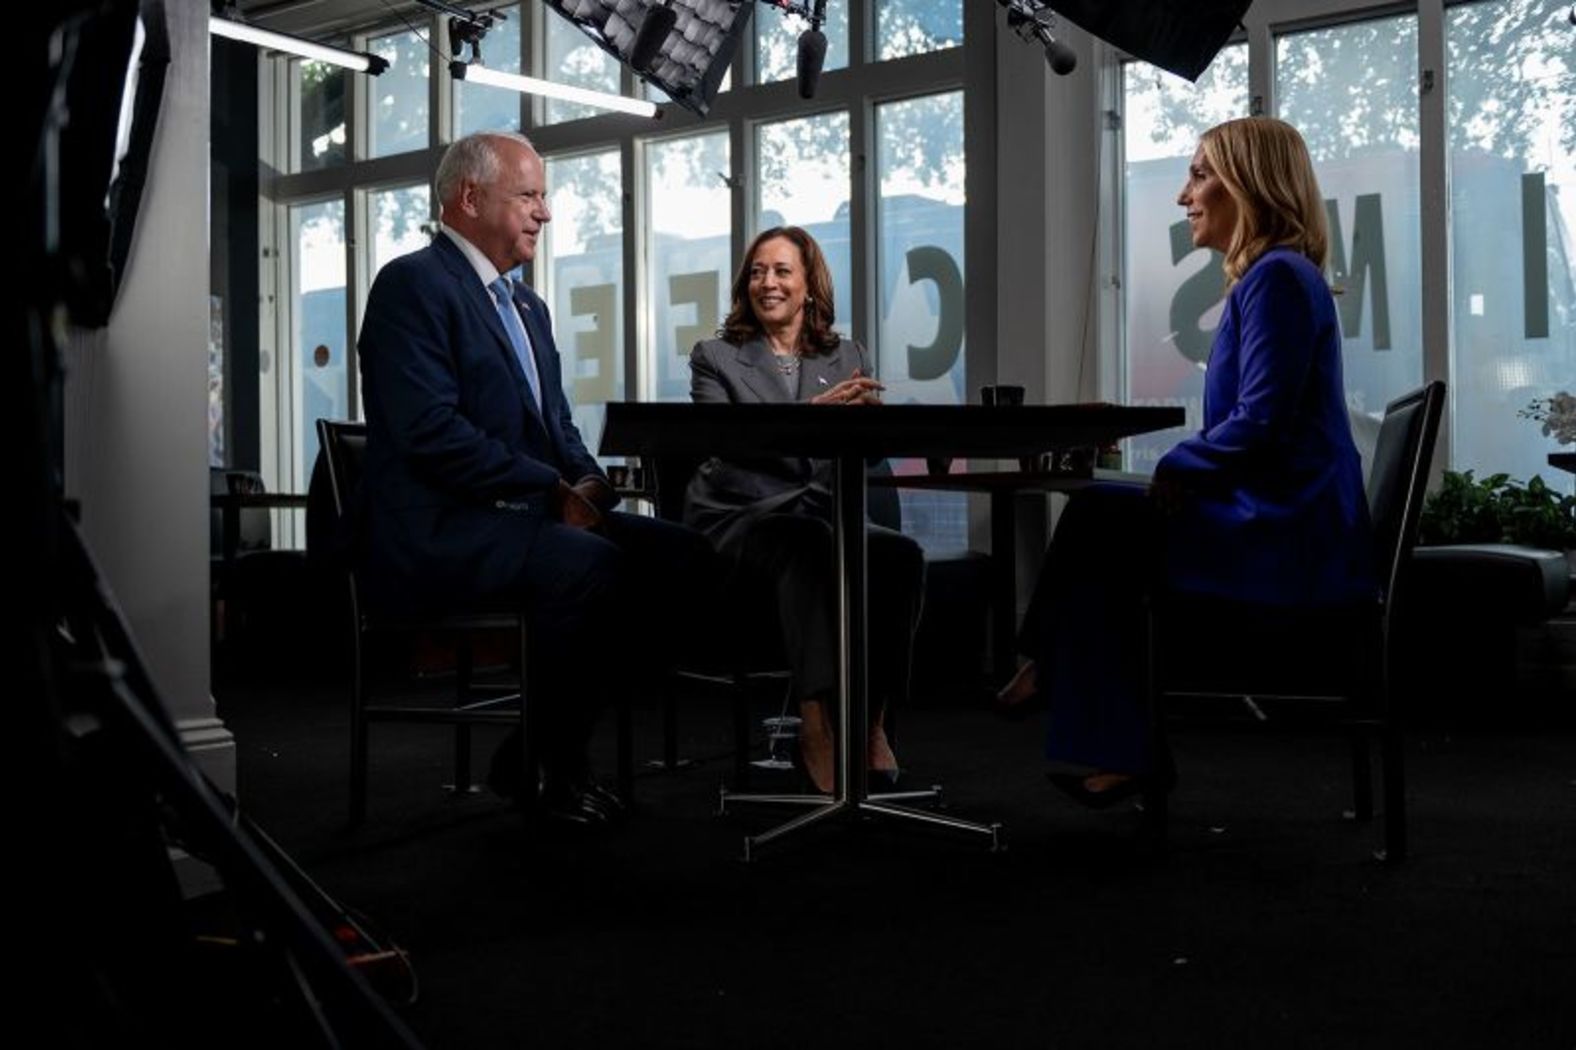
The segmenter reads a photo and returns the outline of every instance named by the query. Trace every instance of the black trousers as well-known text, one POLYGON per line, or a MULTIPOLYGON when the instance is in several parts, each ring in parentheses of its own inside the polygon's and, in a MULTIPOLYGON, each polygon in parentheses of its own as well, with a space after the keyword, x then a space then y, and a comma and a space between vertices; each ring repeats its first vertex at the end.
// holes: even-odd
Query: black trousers
MULTIPOLYGON (((741 624, 745 631, 778 631, 794 680, 797 699, 835 699, 838 677, 837 583, 833 526, 823 518, 806 514, 767 514, 738 531, 721 553, 735 565, 735 585, 745 594, 745 609, 764 607, 775 614, 776 623, 741 624)), ((909 687, 914 635, 922 608, 925 570, 922 548, 911 538, 877 525, 867 525, 871 711, 906 697, 909 687)))
POLYGON ((715 551, 702 535, 680 524, 612 511, 598 533, 553 522, 541 527, 524 572, 513 588, 529 612, 532 637, 530 687, 540 706, 543 760, 549 770, 575 775, 584 771, 585 745, 602 710, 621 692, 650 688, 687 646, 697 644, 695 625, 714 601, 719 573, 715 551))

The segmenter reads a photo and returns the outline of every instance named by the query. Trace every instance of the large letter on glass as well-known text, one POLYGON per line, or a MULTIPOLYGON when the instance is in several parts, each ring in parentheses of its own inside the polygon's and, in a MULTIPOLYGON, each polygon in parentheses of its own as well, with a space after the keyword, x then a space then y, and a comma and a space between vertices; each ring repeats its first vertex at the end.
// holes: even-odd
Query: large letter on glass
POLYGON ((1360 338, 1362 331, 1361 322, 1366 291, 1372 291, 1373 349, 1379 351, 1391 349, 1388 283, 1385 260, 1382 201, 1380 194, 1360 194, 1356 200, 1352 239, 1351 262, 1349 268, 1338 205, 1334 199, 1326 201, 1330 238, 1330 266, 1335 286, 1344 293, 1337 299, 1343 338, 1360 338))
POLYGON ((575 332, 575 354, 577 365, 573 379, 573 396, 576 403, 604 403, 617 397, 616 367, 615 322, 617 303, 617 287, 611 283, 570 288, 571 316, 578 318, 590 318, 592 327, 575 332))
POLYGON ((953 257, 943 249, 932 246, 910 248, 906 257, 910 282, 930 281, 934 283, 938 300, 936 336, 929 344, 920 346, 909 344, 907 348, 909 375, 916 380, 937 379, 947 374, 959 358, 964 336, 964 290, 962 273, 953 257))

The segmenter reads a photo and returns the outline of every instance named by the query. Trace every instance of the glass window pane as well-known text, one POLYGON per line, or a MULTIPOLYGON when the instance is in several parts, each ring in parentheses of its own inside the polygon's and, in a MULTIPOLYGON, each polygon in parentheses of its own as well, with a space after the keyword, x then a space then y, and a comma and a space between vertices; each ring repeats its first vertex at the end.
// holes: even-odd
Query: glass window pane
MULTIPOLYGON (((621 93, 619 62, 599 47, 581 30, 568 20, 544 7, 543 19, 546 31, 546 46, 545 77, 553 82, 616 94, 621 93)), ((544 121, 549 124, 579 119, 607 112, 598 107, 547 98, 544 104, 544 121)))
POLYGON ((1561 392, 1576 392, 1576 177, 1576 64, 1562 7, 1524 0, 1447 7, 1449 154, 1452 199, 1453 331, 1452 362, 1452 465, 1481 475, 1505 472, 1523 481, 1536 474, 1569 492, 1572 477, 1549 467, 1546 457, 1558 444, 1539 419, 1518 417, 1518 413, 1561 392))
POLYGON ((960 46, 963 42, 962 13, 961 0, 877 0, 875 6, 877 58, 884 60, 960 46))
POLYGON ((1224 48, 1195 84, 1143 62, 1123 64, 1123 255, 1125 400, 1132 404, 1184 406, 1189 427, 1134 438, 1126 444, 1124 464, 1128 470, 1147 472, 1176 441, 1201 425, 1203 373, 1223 297, 1225 280, 1219 253, 1192 247, 1185 220, 1175 201, 1202 131, 1226 120, 1247 115, 1249 107, 1248 47, 1241 43, 1224 48))
POLYGON ((689 396, 688 354, 698 340, 714 337, 726 310, 735 260, 731 259, 731 192, 722 177, 731 170, 727 132, 715 133, 651 143, 647 148, 645 170, 649 203, 646 238, 648 284, 643 299, 650 322, 651 339, 648 351, 656 356, 643 369, 651 384, 648 399, 684 402, 689 396))
POLYGON ((756 132, 758 198, 754 227, 757 231, 781 224, 804 227, 820 244, 832 274, 836 331, 851 337, 851 271, 849 210, 850 180, 849 117, 845 111, 763 125, 756 132))
MULTIPOLYGON (((878 281, 876 347, 878 365, 887 403, 963 403, 968 400, 964 363, 964 156, 962 95, 961 91, 880 105, 876 109, 878 203, 876 272, 878 281)), ((901 491, 905 530, 932 551, 967 549, 967 504, 961 494, 901 491)), ((923 470, 922 463, 894 463, 898 473, 923 470)))
MULTIPOLYGON (((787 14, 759 4, 755 15, 756 51, 756 83, 766 83, 794 78, 796 74, 798 37, 810 26, 808 20, 796 14, 787 14)), ((828 3, 822 30, 829 41, 823 70, 843 69, 848 65, 848 7, 846 3, 828 3)))
POLYGON ((296 449, 289 491, 305 492, 318 447, 315 426, 317 418, 344 419, 348 414, 345 296, 346 292, 345 215, 343 200, 289 207, 290 242, 292 247, 291 292, 293 325, 291 353, 295 366, 291 394, 292 413, 295 419, 296 449))
POLYGON ((347 158, 345 109, 348 92, 348 71, 332 64, 298 60, 291 62, 292 96, 295 108, 293 126, 296 130, 294 154, 294 171, 310 171, 346 163, 347 158))
POLYGON ((228 466, 226 447, 224 340, 224 300, 222 296, 209 295, 208 400, 209 464, 212 468, 228 466))
MULTIPOLYGON (((1277 94, 1281 116, 1301 130, 1309 146, 1330 218, 1330 273, 1342 326, 1344 381, 1352 414, 1376 419, 1390 399, 1420 385, 1422 378, 1419 157, 1416 15, 1405 15, 1291 34, 1277 38, 1277 94)), ((1369 427, 1356 428, 1360 449, 1368 444, 1369 427)))
POLYGON ((373 191, 368 194, 368 212, 372 235, 372 246, 367 286, 385 264, 392 259, 425 246, 431 241, 422 227, 431 219, 431 188, 423 183, 413 186, 373 191))
POLYGON ((367 78, 369 107, 367 148, 369 157, 380 157, 427 148, 428 142, 428 51, 422 38, 411 30, 382 36, 369 41, 368 50, 389 62, 388 68, 379 76, 367 78))
POLYGON ((554 324, 555 339, 561 355, 565 386, 572 402, 575 422, 590 449, 598 447, 607 401, 625 399, 623 338, 623 192, 618 149, 585 156, 548 159, 546 170, 554 217, 545 229, 544 256, 536 269, 542 274, 554 324))
MULTIPOLYGON (((487 130, 518 130, 521 126, 521 108, 523 96, 515 91, 460 81, 454 81, 454 98, 456 137, 487 130)), ((484 66, 498 71, 517 74, 521 72, 521 10, 517 5, 495 10, 504 17, 487 32, 483 45, 484 66)))

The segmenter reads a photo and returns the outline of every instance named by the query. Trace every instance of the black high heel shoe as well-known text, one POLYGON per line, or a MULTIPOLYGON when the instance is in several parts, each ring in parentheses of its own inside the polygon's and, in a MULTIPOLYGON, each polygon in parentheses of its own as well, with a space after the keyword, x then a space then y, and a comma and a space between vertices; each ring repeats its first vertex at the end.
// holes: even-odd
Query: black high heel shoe
POLYGON ((1025 721, 1030 717, 1046 710, 1048 706, 1046 695, 1043 690, 1036 689, 1023 699, 1016 701, 1004 700, 1000 694, 994 694, 988 702, 989 710, 1004 721, 1015 722, 1025 721))
POLYGON ((815 782, 808 769, 803 757, 802 749, 797 745, 790 749, 790 761, 795 772, 801 791, 806 794, 831 796, 834 790, 822 790, 815 782))
POLYGON ((895 791, 899 788, 901 769, 878 769, 872 768, 867 770, 867 786, 872 793, 879 793, 895 791))
POLYGON ((1045 710, 1047 706, 1047 693, 1038 686, 1037 678, 1038 674, 1036 662, 1030 661, 1019 668, 1008 683, 991 697, 987 707, 996 715, 1006 721, 1021 721, 1036 713, 1045 710), (1015 699, 1009 698, 1012 694, 1021 694, 1015 699), (1026 677, 1030 679, 1030 684, 1023 683, 1026 677))

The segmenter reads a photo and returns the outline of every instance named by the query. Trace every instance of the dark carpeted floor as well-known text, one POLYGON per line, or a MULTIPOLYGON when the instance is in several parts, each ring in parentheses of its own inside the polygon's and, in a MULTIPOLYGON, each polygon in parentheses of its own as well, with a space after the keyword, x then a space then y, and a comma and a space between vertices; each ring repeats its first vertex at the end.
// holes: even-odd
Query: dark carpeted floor
MULTIPOLYGON (((681 774, 645 772, 637 782, 640 814, 626 829, 588 841, 560 841, 529 830, 490 796, 446 797, 448 738, 441 727, 374 727, 370 820, 353 834, 344 830, 346 713, 337 686, 232 679, 216 687, 221 714, 237 737, 242 806, 323 886, 411 952, 420 996, 399 1010, 430 1047, 871 1047, 1576 1047, 1576 734, 1567 718, 1546 717, 1560 697, 1525 704, 1517 728, 1462 732, 1463 716, 1414 732, 1409 746, 1413 858, 1386 868, 1370 859, 1376 829, 1340 819, 1348 800, 1347 751, 1340 740, 1180 733, 1170 856, 1156 861, 1139 850, 1135 812, 1088 813, 1062 800, 1043 782, 1037 725, 1008 725, 965 705, 934 700, 902 718, 900 749, 908 783, 944 782, 950 812, 1005 823, 1009 849, 994 855, 963 835, 876 824, 832 828, 741 864, 741 833, 773 824, 781 811, 714 815, 730 734, 723 699, 696 694, 682 705, 683 751, 702 760, 681 774)), ((659 730, 655 710, 639 712, 637 746, 654 754, 659 730)), ((612 771, 612 733, 606 726, 596 745, 603 770, 612 771)))

